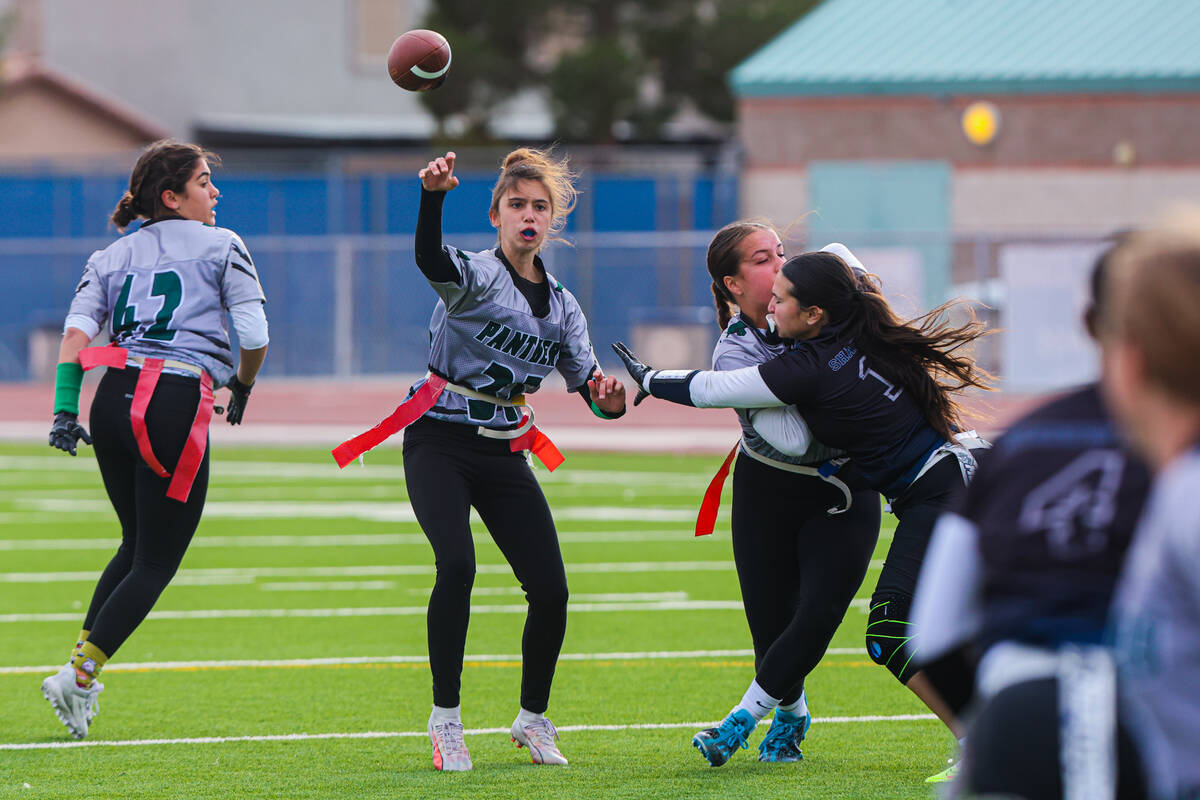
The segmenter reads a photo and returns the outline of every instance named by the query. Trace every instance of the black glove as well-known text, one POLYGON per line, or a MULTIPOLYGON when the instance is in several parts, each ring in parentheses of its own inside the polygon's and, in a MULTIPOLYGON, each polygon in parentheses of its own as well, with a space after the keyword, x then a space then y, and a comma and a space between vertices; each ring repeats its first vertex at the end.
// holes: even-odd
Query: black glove
POLYGON ((226 407, 225 417, 228 423, 232 425, 240 424, 253 384, 247 385, 241 382, 235 373, 225 385, 230 390, 231 395, 226 407))
POLYGON ((643 380, 646 374, 653 371, 651 367, 639 361, 635 355, 620 341, 612 344, 612 348, 618 355, 637 386, 638 390, 634 400, 634 406, 638 405, 644 399, 650 395, 643 387, 643 380))
POLYGON ((84 428, 77 422, 77 414, 63 411, 56 414, 49 436, 49 445, 55 447, 75 456, 78 439, 82 439, 85 444, 91 445, 93 440, 84 428))

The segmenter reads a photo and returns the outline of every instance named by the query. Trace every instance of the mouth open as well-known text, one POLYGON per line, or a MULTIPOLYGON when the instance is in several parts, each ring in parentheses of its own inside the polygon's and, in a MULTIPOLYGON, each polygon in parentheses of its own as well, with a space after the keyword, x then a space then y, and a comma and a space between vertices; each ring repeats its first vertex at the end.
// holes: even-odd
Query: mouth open
POLYGON ((534 241, 537 237, 537 233, 534 229, 530 228, 525 228, 520 233, 521 237, 527 241, 534 241))

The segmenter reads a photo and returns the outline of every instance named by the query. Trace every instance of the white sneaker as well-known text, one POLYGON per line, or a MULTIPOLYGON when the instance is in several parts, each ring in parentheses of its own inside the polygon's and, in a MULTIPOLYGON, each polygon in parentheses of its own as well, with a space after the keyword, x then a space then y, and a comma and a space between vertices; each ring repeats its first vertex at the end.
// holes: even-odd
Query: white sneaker
POLYGON ((431 719, 428 725, 428 731, 432 745, 432 756, 434 768, 441 771, 470 771, 473 767, 464 739, 464 730, 461 722, 451 721, 436 723, 431 719))
POLYGON ((568 761, 558 748, 555 742, 559 737, 552 722, 544 717, 537 721, 526 725, 521 725, 519 719, 512 724, 511 736, 518 748, 529 747, 532 763, 539 764, 568 765, 568 761))
POLYGON ((97 681, 88 690, 77 686, 74 668, 68 664, 53 675, 45 679, 42 684, 42 692, 53 708, 57 717, 68 729, 74 738, 79 739, 86 737, 91 720, 98 712, 98 695, 105 687, 97 681))

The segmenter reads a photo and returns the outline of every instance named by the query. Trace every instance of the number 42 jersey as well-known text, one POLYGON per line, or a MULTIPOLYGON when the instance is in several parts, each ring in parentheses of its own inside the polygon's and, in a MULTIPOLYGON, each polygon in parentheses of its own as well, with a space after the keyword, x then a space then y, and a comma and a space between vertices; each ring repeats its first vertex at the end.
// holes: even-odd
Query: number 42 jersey
POLYGON ((234 370, 227 320, 228 308, 243 302, 266 300, 255 268, 244 244, 234 231, 184 219, 166 219, 150 222, 90 257, 70 307, 66 323, 94 337, 107 322, 112 341, 138 356, 172 359, 204 367, 218 386, 226 382, 234 370))
MULTIPOLYGON (((544 377, 557 367, 571 391, 585 384, 596 362, 588 334, 586 320, 575 297, 547 272, 544 276, 550 287, 548 311, 539 317, 513 281, 518 279, 492 250, 472 253, 445 247, 461 279, 457 282, 429 282, 439 298, 430 322, 430 371, 458 384, 507 400, 536 391, 544 377)), ((437 419, 498 429, 514 428, 519 422, 518 410, 466 398, 445 390, 427 415, 437 419)))

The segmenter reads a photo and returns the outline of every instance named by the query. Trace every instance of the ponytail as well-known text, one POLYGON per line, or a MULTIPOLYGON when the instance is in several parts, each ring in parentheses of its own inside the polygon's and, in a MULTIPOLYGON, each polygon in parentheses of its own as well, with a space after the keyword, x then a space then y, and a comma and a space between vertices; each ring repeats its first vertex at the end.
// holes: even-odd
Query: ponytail
POLYGON ((214 165, 221 163, 219 157, 195 144, 184 143, 169 139, 163 139, 150 144, 140 155, 130 174, 129 187, 120 200, 110 218, 120 232, 138 217, 151 218, 168 213, 161 201, 162 192, 169 190, 183 192, 197 163, 203 159, 214 165))
POLYGON ((715 234, 710 242, 706 252, 706 266, 712 279, 711 290, 714 297, 718 323, 722 332, 732 319, 733 309, 737 304, 724 282, 724 278, 738 275, 742 256, 738 249, 745 238, 758 231, 767 230, 778 233, 773 226, 768 223, 751 220, 741 220, 725 225, 715 234))
POLYGON ((713 294, 719 328, 724 331, 732 318, 732 307, 734 304, 733 299, 729 292, 727 287, 721 282, 714 280, 711 284, 711 290, 713 294))
POLYGON ((110 219, 111 221, 119 231, 124 231, 132 221, 143 214, 136 209, 136 202, 134 196, 127 190, 118 203, 113 212, 110 219))

